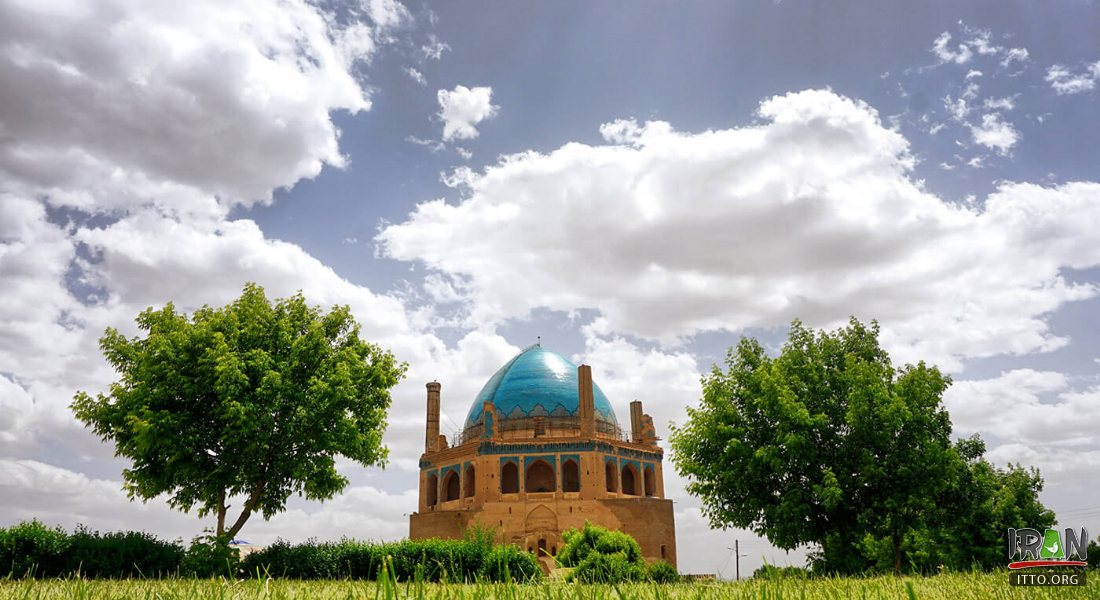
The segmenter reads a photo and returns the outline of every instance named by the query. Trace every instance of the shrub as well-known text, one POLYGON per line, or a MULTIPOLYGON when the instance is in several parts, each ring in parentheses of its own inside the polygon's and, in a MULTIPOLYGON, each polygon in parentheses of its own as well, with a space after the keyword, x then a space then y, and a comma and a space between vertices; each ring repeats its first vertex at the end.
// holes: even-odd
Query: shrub
POLYGON ((772 565, 764 564, 753 572, 752 578, 757 579, 773 580, 778 579, 803 579, 811 576, 810 570, 800 567, 791 566, 777 567, 772 565))
POLYGON ((584 583, 618 583, 645 580, 647 575, 644 563, 629 560, 627 556, 621 552, 607 554, 592 552, 573 569, 568 578, 569 581, 578 581, 584 583))
POLYGON ((65 554, 69 544, 68 535, 59 527, 52 529, 37 520, 23 522, 6 529, 0 529, 0 569, 13 577, 55 577, 61 575, 65 568, 65 554))
POLYGON ((624 533, 607 529, 587 523, 581 530, 571 529, 563 533, 564 545, 555 559, 560 566, 575 568, 568 579, 591 583, 612 583, 644 580, 648 578, 648 571, 642 559, 640 547, 632 537, 624 533))
POLYGON ((512 545, 493 547, 485 556, 481 576, 484 580, 499 582, 514 581, 526 582, 539 580, 542 576, 542 570, 535 556, 512 545))
POLYGON ((117 578, 165 576, 178 573, 185 551, 179 543, 162 541, 145 532, 110 532, 103 534, 91 531, 80 525, 69 538, 68 546, 65 553, 64 573, 74 573, 89 578, 117 578))
POLYGON ((220 537, 207 534, 194 538, 181 563, 180 571, 183 575, 203 578, 219 576, 236 577, 240 561, 238 550, 229 546, 229 539, 225 536, 220 537))
POLYGON ((649 581, 656 583, 675 583, 680 580, 680 576, 676 568, 667 562, 662 561, 658 561, 651 564, 647 567, 647 577, 649 581))

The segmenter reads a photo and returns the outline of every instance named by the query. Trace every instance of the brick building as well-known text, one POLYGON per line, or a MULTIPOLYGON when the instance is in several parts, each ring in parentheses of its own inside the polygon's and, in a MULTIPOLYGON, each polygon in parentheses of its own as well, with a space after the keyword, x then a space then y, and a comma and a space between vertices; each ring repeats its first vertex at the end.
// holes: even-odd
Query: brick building
POLYGON ((427 418, 425 451, 420 460, 419 507, 410 517, 410 538, 459 538, 468 525, 477 522, 497 531, 498 538, 537 553, 547 566, 561 544, 561 533, 568 528, 581 527, 587 521, 632 535, 639 543, 646 560, 662 560, 677 564, 672 502, 664 497, 662 458, 651 416, 644 414, 639 400, 630 404, 630 431, 624 433, 606 396, 594 382, 588 365, 577 367, 563 357, 538 345, 529 347, 503 366, 485 385, 471 406, 463 428, 450 445, 439 429, 441 384, 427 383, 427 418))

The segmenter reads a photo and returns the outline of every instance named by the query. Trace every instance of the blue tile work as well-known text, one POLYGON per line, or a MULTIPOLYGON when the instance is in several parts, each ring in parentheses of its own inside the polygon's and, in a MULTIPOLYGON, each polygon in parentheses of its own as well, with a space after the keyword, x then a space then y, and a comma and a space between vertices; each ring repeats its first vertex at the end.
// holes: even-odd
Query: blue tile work
POLYGON ((538 460, 542 460, 547 463, 550 467, 556 471, 556 455, 535 455, 533 456, 525 456, 524 461, 524 474, 531 464, 538 460))
POLYGON ((663 455, 658 452, 648 452, 625 448, 619 448, 607 443, 598 441, 591 441, 587 442, 545 442, 522 444, 500 444, 492 442, 482 442, 478 448, 478 455, 492 455, 522 453, 573 452, 598 452, 619 455, 626 457, 659 462, 663 461, 663 455))
POLYGON ((439 475, 441 480, 446 477, 447 473, 453 471, 460 476, 461 474, 458 464, 452 464, 441 468, 439 475))
MULTIPOLYGON (((499 415, 506 417, 539 416, 577 416, 579 407, 577 366, 563 356, 538 346, 532 346, 513 358, 492 376, 478 395, 470 409, 464 427, 469 427, 477 423, 482 415, 484 401, 492 401, 499 415)), ((598 419, 618 426, 616 417, 608 399, 599 387, 593 383, 594 406, 598 419)))

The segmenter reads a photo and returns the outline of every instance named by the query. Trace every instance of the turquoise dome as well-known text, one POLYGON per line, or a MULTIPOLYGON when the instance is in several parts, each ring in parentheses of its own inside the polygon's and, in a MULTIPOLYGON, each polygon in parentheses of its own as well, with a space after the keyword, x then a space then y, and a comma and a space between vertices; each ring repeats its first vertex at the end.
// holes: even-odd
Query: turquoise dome
MULTIPOLYGON (((470 409, 464 427, 469 427, 481 421, 484 401, 492 401, 500 418, 543 416, 578 416, 579 403, 577 366, 563 356, 538 346, 532 346, 511 359, 492 376, 479 393, 470 409)), ((594 407, 597 419, 618 426, 616 417, 609 401, 600 388, 593 382, 594 407)))

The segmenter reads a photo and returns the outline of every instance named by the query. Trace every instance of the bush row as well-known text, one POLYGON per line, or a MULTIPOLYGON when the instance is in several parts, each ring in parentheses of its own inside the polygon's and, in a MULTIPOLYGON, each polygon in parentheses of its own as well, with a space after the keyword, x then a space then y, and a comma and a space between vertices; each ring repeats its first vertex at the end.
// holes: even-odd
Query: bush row
POLYGON ((528 581, 541 577, 541 570, 534 556, 514 546, 498 546, 474 540, 409 540, 392 543, 366 543, 346 539, 336 543, 311 541, 301 544, 293 545, 281 540, 260 551, 249 554, 241 563, 242 571, 249 576, 266 576, 294 579, 378 579, 388 557, 389 576, 401 581, 462 582, 485 581, 528 581))
POLYGON ((21 523, 6 529, 0 527, 0 577, 9 574, 13 577, 55 577, 77 574, 91 578, 155 577, 178 573, 187 553, 180 543, 162 541, 145 532, 125 532, 100 534, 80 527, 70 534, 59 528, 50 529, 36 520, 21 523))
POLYGON ((400 580, 447 581, 527 581, 541 577, 541 571, 535 557, 513 546, 494 546, 488 532, 472 532, 463 540, 409 540, 391 543, 365 543, 346 539, 335 543, 309 542, 293 545, 281 540, 240 560, 235 550, 209 536, 197 538, 186 550, 181 541, 165 542, 143 532, 107 533, 92 532, 82 527, 70 534, 59 528, 49 528, 36 520, 0 529, 0 576, 46 578, 77 576, 89 578, 151 578, 175 575, 205 577, 226 575, 244 577, 266 576, 299 579, 377 579, 385 563, 388 577, 400 580))

